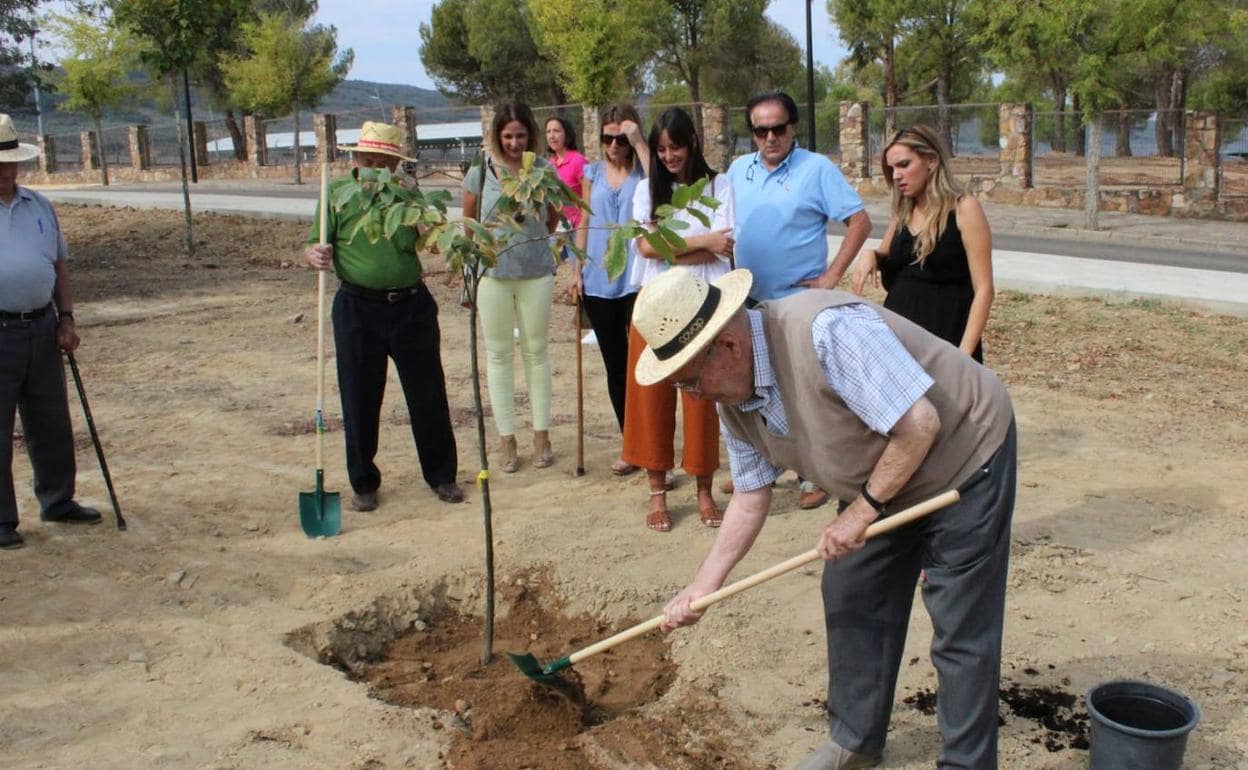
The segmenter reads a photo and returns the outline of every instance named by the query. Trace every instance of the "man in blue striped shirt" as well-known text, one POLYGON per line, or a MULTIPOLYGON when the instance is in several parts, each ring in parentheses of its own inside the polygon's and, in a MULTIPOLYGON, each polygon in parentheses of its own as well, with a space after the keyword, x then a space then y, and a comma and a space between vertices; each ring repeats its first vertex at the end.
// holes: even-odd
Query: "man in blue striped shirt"
POLYGON ((898 315, 843 292, 816 289, 745 309, 752 278, 748 270, 736 270, 709 284, 676 267, 644 287, 635 305, 634 323, 648 345, 636 365, 636 378, 643 386, 664 380, 717 404, 736 488, 713 546, 690 583, 665 607, 665 631, 698 620, 691 603, 719 589, 761 530, 771 503, 771 483, 783 468, 793 468, 840 500, 839 514, 822 529, 816 549, 826 561, 822 585, 829 668, 827 705, 830 737, 799 765, 800 770, 842 770, 875 766, 881 761, 919 570, 927 572, 921 595, 933 623, 932 660, 939 676, 937 708, 943 743, 937 762, 939 768, 995 768, 997 764, 997 704, 1006 582, 1017 456, 1012 404, 1001 380, 959 350, 898 315), (956 488, 961 498, 937 513, 867 541, 867 528, 874 520, 956 488))

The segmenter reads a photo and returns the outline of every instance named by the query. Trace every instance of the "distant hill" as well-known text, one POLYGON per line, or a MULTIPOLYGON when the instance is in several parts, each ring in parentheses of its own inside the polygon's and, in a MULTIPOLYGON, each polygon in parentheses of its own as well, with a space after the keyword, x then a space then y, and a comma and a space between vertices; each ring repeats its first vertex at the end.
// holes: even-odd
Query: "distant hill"
MULTIPOLYGON (((422 111, 450 107, 448 100, 437 91, 413 86, 348 79, 337 86, 322 102, 316 111, 341 114, 364 113, 371 119, 389 118, 390 107, 397 104, 413 106, 422 111)), ((106 115, 103 121, 105 127, 142 123, 155 126, 174 123, 167 87, 153 85, 152 94, 133 108, 106 115)), ((44 131, 52 135, 77 133, 91 129, 90 120, 83 114, 56 109, 65 97, 45 92, 41 95, 44 131)), ((23 105, 6 105, 0 110, 11 113, 19 133, 36 134, 37 124, 33 95, 23 105)), ((221 114, 200 98, 196 89, 192 86, 192 105, 195 119, 204 121, 221 120, 221 114)), ((311 128, 310 115, 304 125, 311 128)))

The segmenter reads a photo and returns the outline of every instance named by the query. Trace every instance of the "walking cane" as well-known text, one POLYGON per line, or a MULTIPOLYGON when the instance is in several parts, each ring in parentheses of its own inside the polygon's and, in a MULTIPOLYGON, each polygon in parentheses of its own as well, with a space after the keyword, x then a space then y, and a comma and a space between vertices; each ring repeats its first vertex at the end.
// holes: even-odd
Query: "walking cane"
POLYGON ((582 330, 582 297, 578 295, 575 309, 576 319, 575 323, 576 327, 575 345, 576 349, 577 395, 577 463, 575 475, 579 477, 585 475, 584 458, 584 424, 583 393, 582 330))
POLYGON ((87 425, 104 478, 111 503, 114 511, 117 529, 123 531, 127 529, 127 525, 120 508, 95 424, 92 415, 79 370, 73 352, 66 353, 76 387, 84 412, 87 425))

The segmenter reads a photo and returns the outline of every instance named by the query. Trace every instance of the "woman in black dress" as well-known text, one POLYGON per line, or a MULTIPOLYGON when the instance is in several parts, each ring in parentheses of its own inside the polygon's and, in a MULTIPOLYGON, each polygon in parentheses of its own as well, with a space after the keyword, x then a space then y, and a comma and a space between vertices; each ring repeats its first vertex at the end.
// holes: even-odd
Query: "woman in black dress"
POLYGON ((974 196, 963 193, 948 171, 948 155, 933 129, 918 124, 898 131, 884 149, 882 160, 884 178, 892 189, 891 221, 878 249, 862 251, 853 268, 853 290, 860 295, 868 282, 877 287, 882 283, 887 295, 883 305, 949 342, 982 363, 982 334, 987 322, 994 292, 991 258, 991 233, 981 206, 974 196))

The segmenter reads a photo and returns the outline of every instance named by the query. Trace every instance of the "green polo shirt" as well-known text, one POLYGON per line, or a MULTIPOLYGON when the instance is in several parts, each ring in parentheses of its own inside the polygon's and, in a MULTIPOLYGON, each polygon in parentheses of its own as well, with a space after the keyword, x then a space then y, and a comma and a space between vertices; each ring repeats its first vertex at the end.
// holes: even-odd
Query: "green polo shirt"
MULTIPOLYGON (((331 182, 329 192, 328 242, 333 245, 336 274, 341 280, 366 288, 379 290, 403 288, 415 285, 422 278, 422 266, 415 249, 417 234, 414 228, 400 228, 392 238, 383 238, 373 245, 362 231, 346 241, 363 213, 358 199, 353 199, 340 211, 335 211, 332 203, 337 190, 350 180, 340 179, 331 182)), ((319 243, 319 206, 309 236, 308 243, 319 243)))

